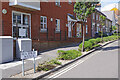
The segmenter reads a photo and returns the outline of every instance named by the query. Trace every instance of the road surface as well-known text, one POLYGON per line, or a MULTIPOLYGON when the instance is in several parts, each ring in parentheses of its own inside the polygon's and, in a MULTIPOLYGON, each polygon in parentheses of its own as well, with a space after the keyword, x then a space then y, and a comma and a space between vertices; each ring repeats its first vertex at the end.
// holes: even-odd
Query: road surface
POLYGON ((53 78, 118 78, 118 51, 119 47, 118 45, 118 41, 116 41, 112 43, 107 45, 101 49, 96 51, 89 55, 79 60, 72 64, 65 67, 66 68, 60 69, 60 70, 45 77, 43 78, 50 78, 48 79, 53 78))

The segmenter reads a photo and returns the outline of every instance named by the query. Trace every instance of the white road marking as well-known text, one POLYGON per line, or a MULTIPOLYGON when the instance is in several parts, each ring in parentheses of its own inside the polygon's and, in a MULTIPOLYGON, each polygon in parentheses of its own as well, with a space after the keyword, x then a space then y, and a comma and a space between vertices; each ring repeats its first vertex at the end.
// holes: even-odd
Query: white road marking
POLYGON ((86 61, 86 60, 90 58, 101 51, 102 50, 98 51, 98 52, 91 55, 90 55, 83 60, 80 60, 73 64, 62 70, 53 75, 49 77, 47 77, 49 78, 45 80, 52 80, 53 77, 53 79, 58 77, 63 74, 69 71, 74 68, 80 64, 81 64, 86 61))
MULTIPOLYGON (((18 61, 18 62, 7 63, 5 64, 0 64, 0 69, 6 69, 20 65, 22 65, 22 61, 18 61)), ((25 61, 24 64, 26 63, 25 61)))

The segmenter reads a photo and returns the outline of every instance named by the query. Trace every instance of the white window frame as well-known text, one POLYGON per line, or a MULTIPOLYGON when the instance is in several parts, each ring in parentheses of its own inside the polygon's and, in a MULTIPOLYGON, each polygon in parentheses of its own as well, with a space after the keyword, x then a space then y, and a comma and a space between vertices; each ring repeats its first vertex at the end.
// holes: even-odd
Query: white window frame
POLYGON ((57 23, 56 26, 56 31, 59 31, 60 33, 60 19, 56 19, 57 23), (59 20, 59 25, 58 23, 59 20), (59 28, 59 29, 58 30, 58 28, 59 28))
POLYGON ((60 6, 60 0, 55 0, 55 4, 56 6, 60 6))
MULTIPOLYGON (((13 9, 12 14, 12 37, 13 37, 13 26, 16 26, 16 24, 13 23, 13 15, 14 13, 19 14, 21 14, 21 24, 18 24, 18 26, 21 26, 21 28, 24 27, 29 27, 30 29, 30 34, 29 35, 31 39, 31 14, 27 13, 20 12, 18 11, 14 11, 13 9), (30 22, 29 26, 27 25, 23 25, 23 15, 29 15, 30 19, 29 18, 30 22)), ((12 39, 16 39, 16 37, 15 37, 12 39)))
POLYGON ((46 16, 40 16, 40 28, 41 28, 40 31, 47 31, 47 17, 46 16), (41 17, 43 18, 43 22, 41 22, 41 17), (41 24, 43 24, 43 30, 41 27, 41 24), (45 17, 46 19, 46 23, 44 21, 45 17), (45 28, 44 24, 46 24, 46 29, 45 28))
POLYGON ((86 25, 86 34, 88 34, 88 25, 86 25))
POLYGON ((96 20, 98 20, 98 14, 96 14, 96 20))

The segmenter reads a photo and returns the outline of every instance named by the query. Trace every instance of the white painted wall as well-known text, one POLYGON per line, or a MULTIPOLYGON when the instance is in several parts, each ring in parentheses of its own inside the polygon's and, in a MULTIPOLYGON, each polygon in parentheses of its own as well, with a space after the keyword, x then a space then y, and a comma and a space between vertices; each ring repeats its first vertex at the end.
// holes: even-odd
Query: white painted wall
POLYGON ((33 9, 40 10, 40 0, 10 0, 10 1, 9 5, 12 6, 16 7, 16 6, 21 8, 21 7, 25 8, 29 8, 33 9))

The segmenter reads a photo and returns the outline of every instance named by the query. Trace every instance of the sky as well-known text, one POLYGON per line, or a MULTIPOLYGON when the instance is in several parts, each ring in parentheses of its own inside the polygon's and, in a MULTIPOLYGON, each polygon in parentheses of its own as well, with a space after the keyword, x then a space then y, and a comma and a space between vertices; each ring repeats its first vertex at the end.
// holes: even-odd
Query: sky
POLYGON ((101 9, 102 11, 107 10, 115 6, 115 4, 118 8, 118 4, 117 4, 120 0, 101 0, 101 9))

